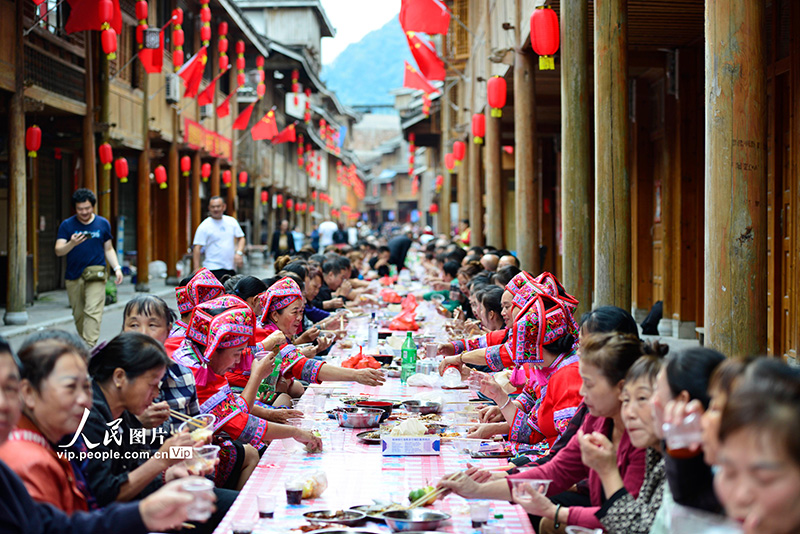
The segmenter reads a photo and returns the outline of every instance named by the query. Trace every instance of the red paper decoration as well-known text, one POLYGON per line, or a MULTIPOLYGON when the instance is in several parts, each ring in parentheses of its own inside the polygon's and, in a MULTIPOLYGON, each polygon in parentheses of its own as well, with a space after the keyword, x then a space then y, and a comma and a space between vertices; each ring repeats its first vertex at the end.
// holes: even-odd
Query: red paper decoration
POLYGON ((239 70, 244 70, 246 66, 246 62, 244 57, 242 56, 238 56, 236 62, 236 68, 239 70))
POLYGON ((455 141, 453 145, 453 154, 456 161, 456 166, 464 159, 466 147, 464 142, 460 141, 455 141))
POLYGON ((483 138, 485 135, 485 115, 482 113, 477 113, 472 115, 472 130, 473 140, 474 144, 483 144, 483 138))
POLYGON ((113 18, 114 10, 114 6, 112 0, 99 0, 97 5, 98 9, 98 19, 104 23, 104 25, 109 23, 113 18))
POLYGON ((208 46, 211 38, 211 29, 210 25, 211 17, 211 11, 209 7, 209 0, 200 0, 201 6, 200 13, 200 17, 202 24, 200 30, 201 42, 202 40, 202 46, 208 46))
POLYGON ((98 147, 99 157, 101 162, 105 170, 110 170, 112 166, 113 156, 112 146, 108 143, 103 143, 98 147))
POLYGON ((243 40, 239 40, 236 44, 236 53, 239 54, 244 54, 245 50, 245 44, 243 40))
POLYGON ((227 169, 223 171, 222 176, 222 181, 225 186, 230 186, 230 185, 232 181, 232 175, 231 171, 227 169))
POLYGON ((439 211, 439 207, 437 203, 432 203, 430 206, 429 212, 432 214, 437 214, 439 211))
MULTIPOLYGON (((229 66, 229 58, 221 53, 220 52, 219 61, 219 70, 222 72, 227 70, 229 66)), ((225 42, 227 41, 223 41, 221 42, 225 42)))
POLYGON ((172 11, 173 24, 179 26, 183 24, 184 14, 183 9, 179 7, 175 9, 172 11))
POLYGON ((184 44, 185 37, 183 29, 175 29, 173 32, 173 43, 175 47, 182 47, 184 44))
POLYGON ((248 173, 245 171, 241 171, 238 176, 238 179, 240 187, 244 187, 247 185, 248 177, 248 173))
POLYGON ((241 73, 237 74, 237 84, 240 86, 244 85, 246 81, 246 77, 244 73, 241 73))
POLYGON ((491 116, 497 118, 502 117, 502 108, 506 105, 507 84, 505 79, 499 76, 493 76, 488 80, 487 87, 487 97, 489 105, 491 108, 491 116))
POLYGON ((26 134, 26 148, 28 151, 28 156, 32 158, 36 158, 39 149, 41 145, 41 131, 39 127, 34 125, 27 129, 26 134))
POLYGON ((203 46, 207 46, 210 41, 211 35, 211 30, 210 26, 205 25, 201 27, 200 32, 201 40, 202 40, 204 44, 203 46))
POLYGON ((437 175, 435 181, 435 189, 437 193, 441 192, 444 183, 444 179, 442 175, 437 175))
POLYGON ((281 208, 283 205, 283 195, 281 194, 277 194, 275 198, 276 198, 277 207, 281 208))
POLYGON ((109 61, 116 59, 117 41, 117 34, 113 28, 110 27, 102 31, 101 36, 101 43, 103 51, 106 54, 109 61))
POLYGON ((449 153, 445 155, 445 166, 449 172, 453 172, 455 165, 455 158, 453 154, 449 153))
POLYGON ((177 8, 172 11, 173 27, 172 35, 173 47, 172 61, 174 69, 176 72, 183 66, 184 60, 184 54, 183 47, 185 36, 181 26, 183 22, 184 14, 182 8, 177 8))
POLYGON ((115 172, 121 184, 122 183, 128 183, 128 176, 129 172, 128 163, 125 158, 118 158, 114 163, 115 172))
POLYGON ((287 199, 286 204, 287 210, 291 211, 293 209, 294 205, 294 201, 290 198, 291 199, 287 199))
POLYGON ((209 163, 204 163, 201 167, 201 175, 203 182, 208 182, 208 180, 211 174, 211 164, 209 163))
POLYGON ((174 68, 176 72, 183 66, 184 60, 184 54, 183 50, 173 50, 173 62, 174 68))
POLYGON ((539 55, 539 66, 540 70, 554 70, 554 60, 553 56, 558 50, 560 38, 558 17, 554 10, 546 6, 536 7, 530 19, 530 35, 532 47, 535 53, 539 55))
POLYGON ((188 177, 191 171, 192 162, 190 156, 183 156, 180 161, 180 165, 181 171, 184 177, 188 177))
MULTIPOLYGON (((210 8, 206 7, 204 7, 200 9, 200 17, 202 22, 205 23, 210 23, 211 19, 211 12, 210 8)), ((202 4, 206 6, 209 4, 202 4)))
POLYGON ((262 56, 258 56, 256 59, 256 66, 259 68, 263 68, 265 63, 264 57, 262 56))
POLYGON ((228 47, 229 43, 226 37, 223 39, 224 36, 220 36, 220 39, 218 45, 218 49, 221 55, 222 54, 226 54, 228 50, 228 47))
POLYGON ((221 36, 227 36, 228 32, 228 23, 223 21, 218 26, 218 34, 221 36))
POLYGON ((156 183, 158 184, 160 189, 167 189, 167 173, 165 168, 163 165, 159 165, 154 171, 155 179, 156 183))
POLYGON ((146 24, 146 20, 148 17, 148 5, 147 1, 143 0, 139 0, 135 6, 136 19, 138 20, 140 24, 146 24))
POLYGON ((266 87, 264 83, 259 83, 256 88, 258 97, 260 98, 264 96, 266 87))
POLYGON ((267 204, 268 200, 268 191, 266 190, 262 190, 260 194, 260 198, 262 206, 267 204))
POLYGON ((314 213, 315 211, 315 206, 313 204, 308 207, 309 214, 310 213, 314 213))

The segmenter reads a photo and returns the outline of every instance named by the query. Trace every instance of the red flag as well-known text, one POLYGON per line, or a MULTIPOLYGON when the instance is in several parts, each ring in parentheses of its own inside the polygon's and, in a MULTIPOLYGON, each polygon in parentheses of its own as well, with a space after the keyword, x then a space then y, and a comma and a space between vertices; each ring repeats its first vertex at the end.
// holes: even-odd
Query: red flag
POLYGON ((399 16, 400 23, 404 31, 416 31, 431 34, 447 34, 450 22, 450 13, 446 6, 438 0, 402 0, 401 10, 399 16))
MULTIPOLYGON (((69 18, 65 26, 66 33, 69 34, 85 30, 102 30, 102 24, 107 21, 99 20, 98 0, 69 0, 70 10, 69 18)), ((121 36, 122 30, 122 21, 119 0, 112 0, 113 6, 113 13, 112 20, 108 21, 117 34, 121 36)))
POLYGON ((282 143, 287 142, 296 142, 296 135, 295 124, 290 124, 274 137, 271 141, 273 145, 282 143))
POLYGON ((160 33, 160 46, 156 49, 146 49, 144 48, 140 50, 138 56, 145 71, 150 74, 156 74, 161 72, 163 67, 164 37, 163 30, 160 33))
POLYGON ((443 61, 439 58, 432 43, 424 41, 412 31, 407 31, 406 33, 410 49, 421 73, 429 80, 435 80, 444 81, 446 73, 443 61))
POLYGON ((197 95, 204 71, 207 60, 207 47, 203 46, 198 53, 188 60, 178 72, 178 74, 184 81, 186 88, 184 98, 193 98, 197 95))
POLYGON ((435 90, 425 78, 413 67, 406 61, 405 64, 403 87, 422 90, 426 93, 433 93, 435 90))
POLYGON ((278 133, 277 125, 275 119, 273 110, 271 110, 251 129, 251 133, 253 140, 261 140, 265 139, 270 140, 274 138, 278 133))
MULTIPOLYGON (((217 108, 217 116, 221 118, 225 117, 230 114, 230 100, 233 95, 236 91, 232 91, 225 99, 217 108)), ((249 116, 248 119, 249 122, 249 116)))
POLYGON ((201 92, 198 98, 198 105, 204 105, 209 104, 213 102, 216 84, 217 81, 227 72, 230 67, 230 64, 227 69, 219 73, 216 77, 212 79, 208 86, 201 92))
POLYGON ((247 129, 253 109, 258 100, 249 105, 245 110, 241 112, 235 120, 233 124, 233 129, 238 130, 243 130, 247 129))

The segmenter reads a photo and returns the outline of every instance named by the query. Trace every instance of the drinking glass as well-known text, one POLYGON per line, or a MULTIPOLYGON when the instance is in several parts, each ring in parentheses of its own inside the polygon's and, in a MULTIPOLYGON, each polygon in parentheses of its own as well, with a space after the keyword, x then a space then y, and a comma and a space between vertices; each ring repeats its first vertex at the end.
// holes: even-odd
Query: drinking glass
POLYGON ((186 492, 192 495, 193 499, 192 504, 187 507, 187 520, 192 521, 205 521, 211 516, 213 507, 213 499, 209 500, 205 495, 213 495, 214 483, 210 480, 202 478, 194 477, 183 482, 181 488, 186 492))

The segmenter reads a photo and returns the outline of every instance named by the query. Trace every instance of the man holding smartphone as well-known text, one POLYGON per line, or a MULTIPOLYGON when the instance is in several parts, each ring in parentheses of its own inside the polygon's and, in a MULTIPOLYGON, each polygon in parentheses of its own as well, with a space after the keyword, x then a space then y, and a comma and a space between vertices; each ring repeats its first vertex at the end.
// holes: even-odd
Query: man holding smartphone
POLYGON ((72 204, 76 211, 75 215, 63 221, 59 227, 55 249, 56 256, 66 256, 66 287, 77 332, 89 346, 94 346, 98 341, 105 299, 106 264, 111 267, 115 274, 115 283, 120 284, 123 280, 122 270, 112 243, 111 227, 108 220, 94 213, 96 198, 93 192, 87 189, 80 188, 72 195, 72 204))

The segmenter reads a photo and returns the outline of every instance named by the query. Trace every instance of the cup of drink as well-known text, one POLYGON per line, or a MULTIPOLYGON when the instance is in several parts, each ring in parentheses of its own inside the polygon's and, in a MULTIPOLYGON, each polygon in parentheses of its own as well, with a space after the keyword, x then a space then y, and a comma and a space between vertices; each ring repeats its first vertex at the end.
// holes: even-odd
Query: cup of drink
POLYGON ((436 343, 428 343, 425 345, 426 357, 428 359, 433 360, 435 359, 437 354, 438 344, 436 343))
POLYGON ((254 522, 251 520, 237 520, 232 522, 232 534, 252 534, 255 526, 254 522))
POLYGON ((345 446, 346 438, 346 431, 340 428, 332 429, 330 433, 331 447, 331 451, 343 451, 345 446))
POLYGON ((315 413, 319 414, 325 412, 326 399, 325 395, 315 394, 313 400, 313 404, 315 413))
POLYGON ((215 445, 204 445, 206 446, 196 447, 193 450, 193 457, 191 461, 187 462, 187 466, 193 471, 205 471, 213 469, 216 460, 220 451, 220 447, 215 445))
POLYGON ((668 455, 678 458, 685 458, 693 456, 696 452, 698 446, 701 442, 702 436, 701 418, 696 414, 692 413, 679 422, 673 424, 665 422, 662 426, 663 434, 666 441, 668 455))
POLYGON ((272 519, 274 516, 274 512, 276 503, 276 499, 273 495, 263 494, 259 494, 257 497, 258 510, 260 519, 272 519))
POLYGON ((182 490, 192 495, 193 501, 187 508, 187 520, 192 521, 205 521, 211 517, 213 506, 213 495, 214 483, 210 480, 203 478, 193 477, 183 482, 182 486, 182 490), (210 500, 207 496, 211 496, 210 500))
POLYGON ((481 528, 484 524, 488 522, 490 506, 490 501, 472 501, 469 503, 470 515, 473 528, 481 528))
POLYGON ((304 486, 303 481, 299 480, 291 480, 286 482, 285 481, 285 486, 287 501, 287 505, 300 505, 302 500, 303 486, 304 486))

